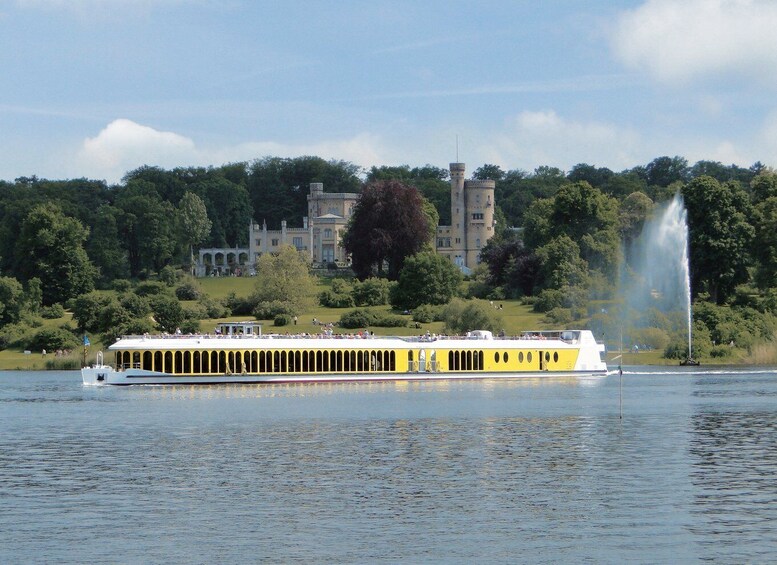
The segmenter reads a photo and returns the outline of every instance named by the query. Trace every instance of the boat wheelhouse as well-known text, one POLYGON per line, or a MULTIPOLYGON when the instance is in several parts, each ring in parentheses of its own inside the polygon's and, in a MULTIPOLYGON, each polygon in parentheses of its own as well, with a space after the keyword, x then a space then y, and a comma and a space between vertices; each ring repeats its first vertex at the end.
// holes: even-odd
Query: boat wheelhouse
POLYGON ((565 376, 604 376, 607 370, 602 358, 604 346, 596 342, 590 330, 578 330, 526 332, 516 337, 495 337, 488 331, 472 331, 466 336, 375 337, 371 335, 263 335, 259 324, 251 322, 219 324, 215 334, 196 335, 124 336, 108 348, 115 354, 113 364, 103 364, 99 357, 96 365, 82 369, 83 383, 88 384, 203 384, 459 379, 565 376))

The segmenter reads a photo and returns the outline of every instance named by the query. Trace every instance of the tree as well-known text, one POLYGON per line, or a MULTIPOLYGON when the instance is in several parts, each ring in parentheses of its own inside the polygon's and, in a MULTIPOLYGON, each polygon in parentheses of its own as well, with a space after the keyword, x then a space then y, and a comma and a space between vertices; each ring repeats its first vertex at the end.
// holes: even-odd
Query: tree
MULTIPOLYGON (((150 303, 153 314, 157 324, 161 330, 170 333, 175 333, 183 323, 186 318, 186 314, 179 300, 173 296, 166 294, 159 294, 150 299, 150 303)), ((132 318, 129 312, 121 306, 117 304, 117 313, 119 308, 126 317, 121 323, 128 324, 132 318)))
POLYGON ((685 158, 678 156, 671 158, 667 156, 663 156, 655 159, 648 164, 645 169, 648 184, 653 186, 666 187, 677 181, 683 182, 687 180, 689 172, 688 163, 685 158))
POLYGON ((132 180, 116 199, 116 206, 122 210, 119 226, 119 233, 127 250, 131 276, 137 277, 145 270, 158 272, 171 261, 177 249, 178 239, 174 219, 176 215, 175 209, 171 203, 160 198, 154 186, 145 181, 132 180))
POLYGON ((528 246, 536 249, 546 245, 560 235, 565 235, 576 243, 580 251, 580 256, 592 269, 596 269, 609 279, 614 277, 620 257, 620 243, 618 231, 618 202, 584 181, 562 185, 554 197, 548 201, 541 200, 535 202, 526 214, 525 240, 528 246))
POLYGON ((286 302, 294 313, 302 313, 312 308, 315 282, 309 272, 309 265, 303 254, 299 253, 293 246, 286 245, 281 247, 277 254, 263 254, 257 262, 257 271, 255 289, 251 299, 256 304, 275 302, 286 302))
POLYGON ((460 270, 448 259, 434 252, 424 252, 407 258, 401 271, 397 285, 391 291, 391 304, 395 307, 401 309, 411 309, 423 304, 444 304, 448 302, 457 294, 462 278, 460 270))
POLYGON ((0 277, 0 327, 10 323, 15 323, 19 321, 24 307, 23 292, 23 287, 15 278, 7 277, 0 277))
POLYGON ((772 196, 755 205, 753 225, 755 229, 755 240, 759 243, 752 249, 757 262, 755 273, 755 281, 760 288, 765 289, 777 286, 777 196, 772 196))
POLYGON ((487 282, 491 287, 503 287, 507 296, 531 296, 538 281, 539 261, 536 255, 532 251, 525 247, 519 236, 514 232, 510 232, 504 236, 497 236, 491 239, 481 251, 480 258, 488 267, 489 274, 487 282))
POLYGON ((453 299, 443 310, 442 316, 446 332, 453 334, 465 335, 468 331, 483 330, 495 332, 501 328, 501 318, 496 310, 483 300, 469 300, 453 299))
POLYGON ((93 218, 92 228, 86 244, 86 248, 90 258, 97 268, 99 273, 98 278, 100 285, 104 287, 114 280, 128 277, 130 273, 128 262, 128 253, 119 234, 119 227, 122 210, 110 205, 104 205, 99 207, 93 218))
POLYGON ((747 281, 751 245, 754 239, 755 231, 749 220, 752 212, 748 196, 737 182, 721 183, 711 177, 703 176, 690 181, 682 191, 687 210, 690 235, 690 262, 692 287, 695 295, 703 291, 708 292, 712 301, 719 304, 732 295, 736 286, 747 281))
POLYGON ((634 192, 625 198, 621 204, 619 214, 619 234, 627 246, 641 234, 645 221, 652 213, 655 206, 653 202, 647 195, 642 192, 634 192))
POLYGON ((210 232, 212 224, 208 217, 205 205, 202 201, 196 194, 187 191, 184 195, 179 203, 178 210, 181 223, 183 237, 188 245, 190 254, 190 264, 193 272, 194 268, 194 262, 193 247, 201 242, 207 237, 210 232))
POLYGON ((479 180, 489 180, 500 181, 504 178, 506 173, 497 165, 489 164, 485 164, 472 172, 472 178, 479 180))
POLYGON ((586 287, 588 283, 588 265, 580 256, 580 249, 576 242, 566 235, 560 235, 535 251, 541 263, 540 271, 543 288, 560 289, 567 287, 586 287))
POLYGON ((301 218, 307 215, 307 198, 311 181, 324 183, 324 190, 332 192, 358 192, 361 182, 358 176, 360 169, 357 165, 344 161, 333 160, 327 161, 319 157, 304 156, 295 158, 266 157, 250 163, 246 186, 253 209, 253 217, 259 220, 266 220, 269 226, 278 226, 282 220, 287 220, 290 226, 301 227, 301 218))
POLYGON ((424 201, 416 189, 396 181, 377 181, 366 185, 355 207, 343 240, 344 249, 351 255, 353 269, 360 281, 368 278, 376 269, 378 273, 383 273, 384 262, 388 264, 388 279, 397 280, 405 258, 418 252, 430 239, 431 230, 428 215, 424 213, 424 201))
POLYGON ((89 231, 76 219, 65 216, 57 205, 48 203, 32 208, 22 224, 17 243, 16 257, 18 264, 16 271, 26 280, 36 277, 40 279, 42 286, 42 300, 44 306, 63 302, 93 289, 96 270, 91 263, 83 246, 89 231))

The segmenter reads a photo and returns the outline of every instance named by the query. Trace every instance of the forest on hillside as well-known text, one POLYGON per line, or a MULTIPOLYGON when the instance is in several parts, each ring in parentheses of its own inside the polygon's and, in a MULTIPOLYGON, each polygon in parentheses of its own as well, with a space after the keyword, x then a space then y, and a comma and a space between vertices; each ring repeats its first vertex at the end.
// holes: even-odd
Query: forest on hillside
MULTIPOLYGON (((749 347, 774 336, 777 296, 777 173, 759 162, 748 168, 702 160, 690 166, 685 158, 665 156, 620 172, 580 163, 568 171, 542 166, 531 172, 485 164, 472 170, 471 178, 496 180, 496 235, 482 251, 483 264, 470 279, 467 294, 489 299, 522 298, 559 323, 583 319, 601 333, 613 332, 615 310, 596 312, 595 301, 613 301, 629 263, 629 248, 656 209, 680 193, 689 212, 691 277, 696 324, 708 352, 726 342, 749 347)), ((64 306, 95 289, 106 289, 155 278, 170 268, 186 270, 192 246, 223 247, 246 246, 249 221, 266 222, 270 229, 278 229, 283 219, 291 227, 302 226, 310 182, 322 182, 326 192, 359 192, 368 183, 397 180, 418 193, 435 208, 441 225, 450 224, 450 187, 447 167, 378 166, 365 171, 350 162, 309 157, 291 158, 267 157, 251 162, 204 168, 192 167, 168 170, 147 166, 131 171, 116 186, 89 179, 51 180, 28 177, 0 183, 0 326, 18 322, 21 315, 11 304, 24 302, 42 307, 64 306), (203 205, 207 229, 194 240, 185 211, 193 196, 203 205)), ((675 321, 649 310, 632 316, 645 328, 661 329, 662 338, 652 340, 667 348, 677 330, 675 321)))

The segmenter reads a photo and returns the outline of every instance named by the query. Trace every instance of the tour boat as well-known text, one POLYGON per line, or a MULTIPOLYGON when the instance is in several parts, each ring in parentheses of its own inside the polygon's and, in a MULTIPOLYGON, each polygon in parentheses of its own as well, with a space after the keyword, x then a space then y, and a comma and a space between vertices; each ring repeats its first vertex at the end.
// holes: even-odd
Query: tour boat
POLYGON ((104 363, 101 351, 94 365, 82 369, 83 384, 90 385, 261 383, 295 383, 367 381, 455 379, 498 379, 528 377, 606 376, 607 368, 602 358, 604 347, 589 330, 534 331, 511 337, 496 337, 489 331, 473 331, 464 336, 377 337, 370 334, 333 335, 328 331, 320 335, 262 335, 260 325, 252 322, 219 323, 215 334, 189 335, 124 336, 108 348, 116 354, 113 364, 104 363))

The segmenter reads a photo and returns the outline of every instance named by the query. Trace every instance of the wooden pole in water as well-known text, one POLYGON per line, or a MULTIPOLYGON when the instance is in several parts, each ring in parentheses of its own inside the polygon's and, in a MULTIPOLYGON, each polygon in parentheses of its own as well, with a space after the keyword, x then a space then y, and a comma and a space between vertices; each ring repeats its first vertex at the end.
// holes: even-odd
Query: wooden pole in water
POLYGON ((622 390, 623 378, 622 361, 623 357, 622 334, 622 328, 621 330, 620 337, 619 372, 619 419, 623 419, 623 395, 622 390))

